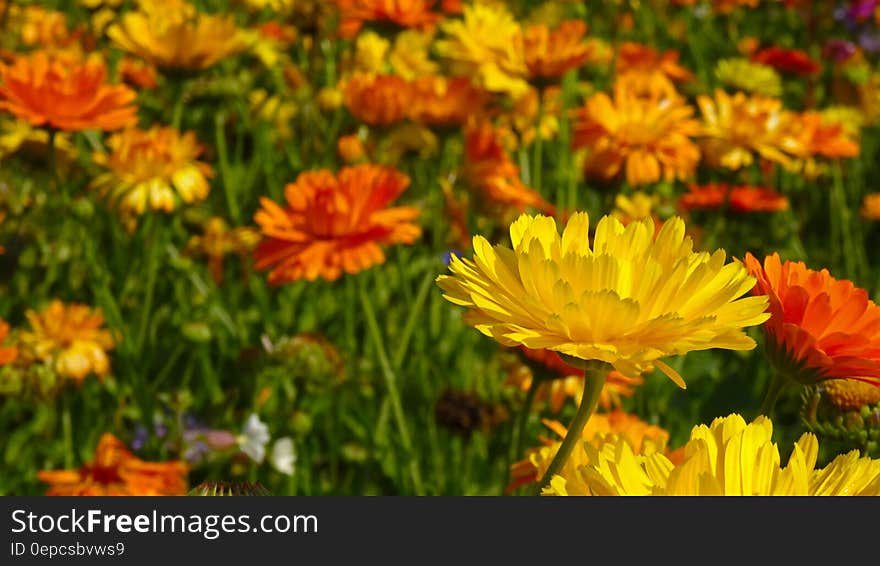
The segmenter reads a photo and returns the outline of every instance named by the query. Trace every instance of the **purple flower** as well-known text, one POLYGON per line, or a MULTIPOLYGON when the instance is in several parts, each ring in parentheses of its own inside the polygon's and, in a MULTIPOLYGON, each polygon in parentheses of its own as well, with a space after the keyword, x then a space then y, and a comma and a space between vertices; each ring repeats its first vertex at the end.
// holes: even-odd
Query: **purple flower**
POLYGON ((858 40, 861 47, 867 52, 872 53, 880 52, 880 35, 875 30, 871 32, 867 31, 860 34, 858 40))
POLYGON ((877 5, 878 0, 862 0, 854 2, 848 11, 848 18, 855 21, 862 21, 871 17, 877 5))

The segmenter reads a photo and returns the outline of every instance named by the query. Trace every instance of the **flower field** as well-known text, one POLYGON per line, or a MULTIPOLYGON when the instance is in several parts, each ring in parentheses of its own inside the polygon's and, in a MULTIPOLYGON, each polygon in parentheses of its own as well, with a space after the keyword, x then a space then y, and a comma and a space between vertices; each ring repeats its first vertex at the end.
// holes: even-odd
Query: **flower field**
POLYGON ((859 0, 616 0, 607 2, 455 0, 0 0, 0 486, 4 495, 880 495, 880 296, 880 2, 859 0))

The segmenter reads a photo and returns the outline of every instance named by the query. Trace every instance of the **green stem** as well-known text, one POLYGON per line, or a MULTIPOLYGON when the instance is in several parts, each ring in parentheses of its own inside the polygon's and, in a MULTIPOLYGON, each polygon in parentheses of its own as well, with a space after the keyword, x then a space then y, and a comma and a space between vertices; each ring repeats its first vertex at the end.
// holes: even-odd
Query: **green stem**
POLYGON ((375 313, 370 299, 367 295, 362 282, 362 277, 356 277, 358 292, 366 320, 369 334, 376 349, 392 410, 407 460, 415 495, 424 495, 423 487, 419 469, 415 456, 411 439, 406 422, 396 381, 396 376, 389 361, 382 335, 376 320, 375 313))
POLYGON ((542 382, 541 380, 534 376, 528 390, 520 413, 518 416, 518 421, 514 430, 514 439, 512 443, 512 451, 508 457, 508 464, 507 468, 509 474, 511 465, 522 452, 527 427, 529 418, 536 394, 536 393, 542 382))
POLYGON ((604 362, 590 361, 584 364, 584 389, 582 399, 575 416, 568 428, 565 437, 546 471, 538 483, 537 488, 538 494, 564 466, 576 443, 581 440, 583 429, 597 406, 610 366, 604 362))
POLYGON ((543 144, 543 140, 541 132, 541 124, 543 116, 543 89, 538 89, 537 123, 535 129, 534 154, 533 162, 534 162, 532 175, 533 183, 532 188, 539 193, 541 192, 542 178, 542 162, 543 158, 542 154, 543 144))
POLYGON ((72 424, 70 405, 70 401, 67 395, 62 394, 61 398, 62 408, 62 430, 64 450, 64 460, 66 469, 72 469, 74 466, 74 452, 73 447, 72 424))
POLYGON ((415 328, 420 319, 419 315, 421 314, 429 293, 434 287, 434 281, 436 276, 432 265, 432 268, 425 277, 418 291, 398 343, 399 344, 393 356, 392 361, 394 368, 400 368, 406 355, 415 328))
POLYGON ((759 414, 770 417, 781 392, 788 383, 789 379, 785 376, 777 372, 772 379, 766 395, 759 410, 759 414))
POLYGON ((154 213, 150 213, 147 217, 145 231, 147 238, 145 243, 147 248, 147 275, 146 292, 139 325, 136 344, 136 352, 141 352, 146 339, 147 329, 149 323, 154 294, 158 268, 159 250, 160 246, 158 240, 158 223, 154 213))

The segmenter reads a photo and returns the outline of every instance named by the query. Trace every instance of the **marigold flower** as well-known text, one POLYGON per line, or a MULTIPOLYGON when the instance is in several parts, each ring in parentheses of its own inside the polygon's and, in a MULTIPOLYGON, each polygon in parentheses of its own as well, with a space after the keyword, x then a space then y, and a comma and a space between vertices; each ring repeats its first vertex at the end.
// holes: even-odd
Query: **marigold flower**
POLYGON ((45 51, 76 49, 83 35, 82 29, 72 30, 68 27, 67 16, 64 12, 47 9, 41 6, 25 6, 19 12, 20 24, 20 34, 22 42, 25 46, 35 47, 45 51))
POLYGON ((341 37, 352 38, 359 32, 365 22, 389 23, 406 28, 415 27, 425 29, 431 29, 443 16, 430 10, 437 0, 332 0, 340 11, 341 19, 339 30, 341 37))
POLYGON ((861 210, 862 216, 871 220, 880 220, 880 193, 873 193, 866 195, 863 199, 863 204, 861 210))
POLYGON ((446 37, 435 42, 436 51, 449 61, 454 75, 473 76, 478 84, 487 91, 507 93, 515 97, 520 95, 529 87, 525 78, 528 72, 523 47, 523 35, 520 26, 504 5, 500 4, 475 4, 464 8, 463 19, 448 19, 440 25, 446 37))
POLYGON ((359 72, 373 74, 382 72, 385 66, 390 46, 390 42, 375 32, 369 31, 358 35, 355 43, 354 62, 354 69, 359 72))
POLYGON ((854 379, 829 379, 822 382, 821 387, 825 395, 834 406, 843 411, 852 410, 858 410, 864 406, 871 406, 880 403, 880 387, 854 379))
POLYGON ((142 58, 158 67, 168 69, 205 70, 221 60, 248 48, 245 37, 238 28, 233 17, 200 13, 195 7, 183 0, 140 0, 138 10, 124 14, 119 22, 111 25, 107 31, 107 36, 123 50, 142 58))
POLYGON ((186 495, 188 467, 181 461, 155 462, 147 462, 136 457, 128 450, 123 442, 110 433, 104 433, 96 447, 93 461, 73 470, 39 471, 38 480, 50 484, 46 496, 161 496, 186 495))
POLYGON ((555 214, 555 209, 536 192, 523 184, 519 176, 519 169, 510 158, 505 150, 498 131, 487 120, 467 126, 465 133, 465 176, 469 183, 483 195, 489 203, 512 207, 522 212, 531 207, 549 214, 555 214))
MULTIPOLYGON (((0 366, 9 364, 15 361, 18 356, 18 347, 14 345, 12 346, 3 346, 2 344, 6 341, 9 330, 9 325, 0 318, 0 366)), ((0 253, 2 253, 2 248, 0 248, 0 253)))
POLYGON ((157 211, 172 212, 181 202, 189 204, 200 201, 207 197, 210 189, 207 179, 213 175, 213 169, 207 164, 197 160, 203 149, 198 143, 193 132, 182 133, 171 127, 154 126, 148 130, 130 129, 113 135, 107 143, 110 153, 96 152, 92 161, 108 170, 94 178, 91 186, 97 190, 125 215, 141 215, 148 209, 157 211))
MULTIPOLYGON (((668 432, 661 428, 644 422, 636 416, 620 410, 616 410, 610 413, 596 413, 581 432, 582 444, 600 448, 609 441, 615 441, 619 438, 628 445, 635 454, 651 454, 665 451, 669 436, 668 432)), ((511 467, 512 481, 505 491, 509 492, 519 487, 535 482, 544 474, 560 445, 559 441, 544 439, 542 447, 530 451, 527 459, 514 463, 511 467)), ((585 448, 573 452, 560 473, 561 478, 575 478, 578 470, 589 463, 586 457, 588 453, 585 448)), ((572 495, 590 495, 588 485, 572 481, 566 486, 572 495)), ((566 435, 566 427, 557 421, 543 420, 544 425, 561 438, 566 435)))
POLYGON ((426 33, 410 29, 401 32, 396 36, 394 44, 388 57, 388 61, 396 74, 406 79, 410 80, 429 75, 437 75, 439 71, 439 65, 430 59, 430 49, 434 39, 433 33, 426 33))
POLYGON ((616 74, 620 76, 631 73, 650 74, 660 74, 673 81, 680 82, 693 80, 693 74, 678 63, 679 55, 677 51, 671 50, 660 53, 652 47, 634 42, 623 42, 619 48, 616 63, 616 74))
POLYGON ((719 60, 715 69, 715 76, 726 85, 742 91, 768 96, 779 97, 782 93, 782 79, 772 67, 751 61, 744 58, 732 58, 719 60))
POLYGON ((714 209, 725 207, 734 212, 782 211, 789 209, 789 202, 787 198, 770 188, 746 186, 736 186, 732 187, 724 183, 711 183, 703 185, 690 184, 689 192, 679 197, 678 206, 681 210, 714 209))
POLYGON ((345 105, 349 112, 358 119, 370 125, 379 126, 385 126, 405 119, 409 113, 412 102, 412 97, 409 83, 397 75, 376 75, 361 73, 356 73, 343 82, 341 86, 345 105))
POLYGON ((525 61, 529 76, 533 78, 553 78, 560 77, 568 71, 579 67, 589 60, 593 53, 593 45, 582 40, 587 30, 586 24, 580 20, 563 21, 557 28, 550 30, 546 25, 535 25, 525 28, 523 38, 525 61))
POLYGON ((110 365, 107 352, 114 348, 116 341, 110 331, 103 328, 104 318, 100 309, 93 309, 86 305, 74 303, 65 304, 56 299, 39 312, 28 310, 26 316, 30 324, 30 329, 21 332, 19 339, 20 358, 22 363, 49 362, 61 377, 68 378, 80 383, 91 373, 101 378, 110 373, 110 365))
POLYGON ((618 82, 615 86, 613 99, 604 93, 598 93, 588 99, 584 107, 577 110, 577 121, 574 126, 574 147, 590 149, 584 165, 588 173, 603 179, 612 179, 624 170, 628 182, 632 185, 652 183, 662 179, 669 181, 687 178, 695 172, 700 156, 700 150, 690 137, 700 133, 700 123, 692 117, 695 110, 678 95, 645 96, 626 87, 626 83, 618 82))
POLYGON ((265 197, 261 199, 262 208, 254 216, 265 237, 255 252, 256 268, 262 270, 270 268, 269 283, 276 284, 321 277, 327 280, 335 280, 345 273, 354 274, 385 261, 381 245, 415 242, 422 231, 413 222, 419 215, 419 209, 411 207, 387 207, 409 186, 409 178, 396 170, 382 166, 365 164, 341 169, 336 175, 326 169, 301 173, 295 182, 284 187, 287 205, 284 209, 265 197))
POLYGON ((821 70, 821 66, 810 58, 808 54, 801 50, 795 49, 787 49, 776 46, 773 46, 759 50, 751 56, 752 61, 771 67, 781 72, 802 75, 812 75, 817 73, 821 70))
POLYGON ((792 124, 792 135, 796 141, 793 152, 797 157, 806 158, 821 156, 832 158, 849 158, 858 156, 860 147, 858 142, 850 138, 846 132, 842 123, 826 119, 821 113, 813 112, 803 112, 792 124))
POLYGON ((230 229, 225 220, 219 217, 213 217, 203 224, 203 235, 193 236, 187 243, 186 252, 194 255, 207 257, 208 261, 208 267, 214 281, 219 285, 223 280, 223 261, 228 254, 237 253, 243 260, 257 245, 261 237, 259 231, 251 227, 241 227, 230 229))
POLYGON ((850 280, 838 280, 832 277, 827 269, 816 271, 809 269, 801 262, 781 261, 777 253, 765 258, 763 265, 751 254, 746 254, 745 265, 758 280, 753 293, 768 296, 771 316, 764 326, 769 357, 779 375, 806 385, 830 378, 850 378, 880 386, 880 308, 869 298, 866 291, 856 287, 850 280))
POLYGON ((432 126, 449 126, 459 124, 464 124, 469 116, 480 112, 482 107, 486 104, 488 97, 486 92, 474 86, 469 79, 462 77, 447 78, 440 76, 423 76, 413 81, 410 85, 412 100, 409 116, 414 120, 432 126))
POLYGON ((357 134, 353 134, 340 137, 337 141, 337 152, 345 163, 354 163, 363 160, 366 156, 366 149, 362 140, 357 134))
POLYGON ((813 434, 805 432, 796 443, 786 466, 782 468, 778 446, 772 442, 772 422, 763 416, 748 424, 737 413, 715 420, 709 426, 701 425, 693 428, 689 441, 684 448, 683 462, 676 464, 659 451, 643 455, 636 453, 625 438, 610 439, 599 448, 584 442, 582 461, 587 462, 574 470, 568 468, 554 478, 549 487, 544 490, 544 495, 676 495, 681 496, 860 495, 880 495, 880 460, 860 458, 857 450, 837 456, 826 468, 816 469, 819 443, 813 434))
POLYGON ((504 345, 549 349, 580 359, 606 362, 625 375, 638 375, 655 365, 683 388, 681 377, 659 359, 701 349, 720 348, 736 350, 751 350, 756 344, 741 329, 766 321, 766 297, 739 298, 753 288, 755 281, 740 262, 725 265, 725 251, 694 253, 681 218, 668 219, 655 239, 653 222, 648 218, 625 227, 616 219, 607 215, 597 225, 592 248, 589 244, 589 216, 585 213, 574 213, 560 236, 552 217, 523 215, 510 226, 512 249, 500 245, 493 247, 481 236, 474 237, 475 261, 453 256, 449 266, 452 275, 441 275, 437 280, 448 301, 467 308, 466 322, 504 345))
POLYGON ((790 157, 785 153, 797 149, 797 141, 791 136, 791 123, 797 116, 784 110, 780 100, 755 95, 749 96, 739 92, 732 96, 719 89, 715 93, 714 99, 706 96, 699 96, 697 100, 703 116, 703 134, 705 138, 702 143, 704 154, 710 165, 720 165, 729 169, 736 170, 752 164, 754 152, 764 159, 784 165, 790 164, 790 157))
POLYGON ((119 72, 123 81, 143 89, 152 89, 158 87, 158 73, 155 67, 148 63, 127 57, 123 57, 119 64, 119 72))
POLYGON ((105 83, 107 72, 104 62, 99 57, 90 57, 84 63, 68 57, 62 57, 38 51, 28 55, 17 55, 11 65, 0 63, 0 111, 7 111, 35 126, 46 126, 60 130, 75 131, 90 129, 114 130, 135 124, 137 108, 132 104, 136 96, 135 92, 123 85, 110 85, 105 83))

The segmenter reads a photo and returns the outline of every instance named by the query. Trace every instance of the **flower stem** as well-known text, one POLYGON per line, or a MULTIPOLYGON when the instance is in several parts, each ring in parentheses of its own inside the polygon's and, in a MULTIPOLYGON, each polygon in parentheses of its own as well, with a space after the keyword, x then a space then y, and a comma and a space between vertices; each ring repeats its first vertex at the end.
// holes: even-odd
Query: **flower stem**
POLYGON ((408 464, 415 495, 424 495, 421 476, 403 411, 400 396, 396 382, 396 376, 389 360, 382 335, 376 320, 375 313, 371 302, 365 291, 361 277, 357 277, 358 294, 364 311, 369 334, 376 349, 386 387, 391 403, 392 411, 408 464))
POLYGON ((72 469, 74 466, 74 452, 73 447, 72 424, 70 405, 70 399, 63 392, 61 396, 62 410, 62 431, 64 451, 64 455, 65 469, 72 469))
POLYGON ((505 484, 509 483, 509 476, 512 464, 521 453, 526 432, 528 421, 537 391, 542 382, 541 380, 533 376, 514 429, 507 464, 508 480, 505 484))
POLYGON ((781 392, 790 380, 782 374, 776 373, 772 379, 766 395, 759 411, 759 414, 770 417, 781 392))
POLYGON ((595 410, 602 390, 605 383, 610 366, 603 362, 591 361, 584 364, 584 389, 582 399, 575 416, 569 426, 565 436, 551 463, 538 483, 538 493, 549 483, 553 476, 561 470, 565 464, 576 443, 580 441, 584 427, 595 410))
POLYGON ((147 249, 146 293, 141 312, 140 324, 138 330, 136 346, 136 352, 141 353, 146 337, 154 295, 156 281, 158 268, 159 251, 160 245, 158 241, 159 232, 157 219, 154 212, 147 216, 145 233, 147 238, 145 242, 147 249))

